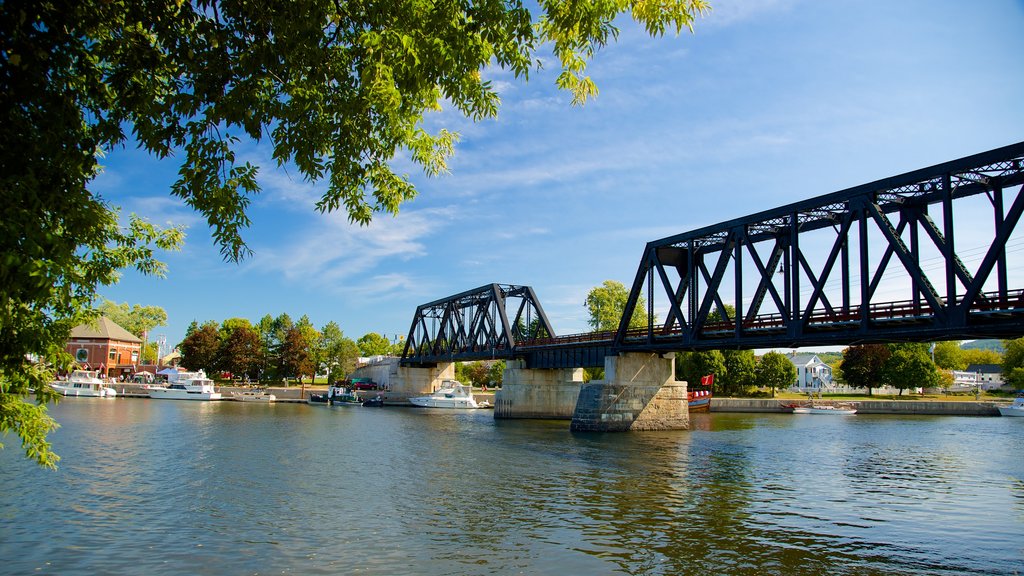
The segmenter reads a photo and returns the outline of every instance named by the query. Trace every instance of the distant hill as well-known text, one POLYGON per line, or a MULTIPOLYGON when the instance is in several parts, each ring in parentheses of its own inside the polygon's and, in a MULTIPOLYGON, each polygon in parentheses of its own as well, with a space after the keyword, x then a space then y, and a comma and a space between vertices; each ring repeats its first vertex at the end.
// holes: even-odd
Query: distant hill
POLYGON ((1003 355, 1006 352, 1001 340, 995 339, 987 339, 985 340, 976 340, 961 344, 961 349, 980 349, 993 350, 1003 355))

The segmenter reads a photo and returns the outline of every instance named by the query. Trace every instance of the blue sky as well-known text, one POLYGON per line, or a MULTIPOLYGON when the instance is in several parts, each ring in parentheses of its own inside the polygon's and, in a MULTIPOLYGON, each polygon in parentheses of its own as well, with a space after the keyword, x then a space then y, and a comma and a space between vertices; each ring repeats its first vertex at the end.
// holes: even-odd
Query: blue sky
MULTIPOLYGON (((1024 140, 1024 3, 1017 1, 712 0, 713 12, 695 24, 695 33, 652 39, 626 18, 618 40, 598 53, 589 70, 601 93, 584 107, 571 107, 568 95, 554 88, 555 62, 523 84, 498 68, 485 73, 500 88, 502 104, 498 119, 472 123, 449 109, 428 118, 428 128, 448 127, 462 134, 447 177, 427 178, 403 157, 394 162, 417 186, 420 194, 395 217, 378 216, 368 228, 349 225, 344 214, 320 215, 312 206, 324 188, 304 182, 296 172, 275 168, 265 144, 246 146, 240 155, 261 165, 262 193, 253 199, 246 239, 254 255, 239 265, 223 262, 203 220, 167 193, 178 168, 174 160, 159 161, 133 149, 115 150, 105 158, 105 171, 91 187, 110 202, 158 223, 188 226, 186 247, 162 257, 170 269, 163 280, 127 272, 119 284, 101 290, 102 297, 118 302, 164 307, 169 323, 153 331, 174 346, 191 322, 242 317, 254 322, 266 314, 308 315, 318 328, 333 320, 354 340, 368 332, 405 336, 418 304, 493 282, 533 285, 558 334, 587 331, 586 293, 608 279, 630 284, 647 241, 1024 140)), ((959 236, 957 246, 987 245, 991 238, 959 236)))

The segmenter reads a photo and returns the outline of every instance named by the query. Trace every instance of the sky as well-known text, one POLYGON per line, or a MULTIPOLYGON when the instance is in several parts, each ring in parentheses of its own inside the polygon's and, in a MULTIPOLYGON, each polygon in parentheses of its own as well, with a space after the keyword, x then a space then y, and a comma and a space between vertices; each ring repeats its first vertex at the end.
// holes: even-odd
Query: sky
MULTIPOLYGON (((569 94, 556 90, 557 63, 546 57, 546 67, 523 82, 497 67, 483 72, 499 89, 502 102, 498 118, 472 123, 450 107, 427 118, 427 129, 446 127, 462 135, 446 176, 428 178, 405 157, 393 163, 414 182, 419 194, 395 216, 378 214, 370 226, 350 225, 344 213, 320 214, 313 206, 325 188, 271 162, 267 143, 243 145, 238 156, 260 165, 261 191, 250 204, 251 227, 243 234, 254 255, 239 264, 224 262, 204 220, 168 193, 179 166, 174 159, 160 161, 132 148, 112 150, 91 189, 112 204, 162 225, 186 225, 187 239, 182 251, 159 254, 169 268, 165 279, 125 272, 119 284, 102 288, 99 295, 114 302, 163 307, 169 320, 149 336, 166 340, 165 352, 182 340, 189 323, 288 314, 294 321, 306 314, 318 329, 333 320, 353 340, 374 331, 393 339, 408 333, 416 306, 493 282, 532 286, 558 335, 588 331, 585 295, 607 279, 630 285, 647 242, 1024 140, 1024 34, 1024 1, 988 0, 966 3, 956 0, 711 0, 713 12, 694 23, 694 32, 653 39, 627 18, 619 20, 620 38, 597 53, 588 70, 600 93, 583 107, 572 107, 569 94)), ((958 246, 987 246, 992 237, 958 235, 958 246)))

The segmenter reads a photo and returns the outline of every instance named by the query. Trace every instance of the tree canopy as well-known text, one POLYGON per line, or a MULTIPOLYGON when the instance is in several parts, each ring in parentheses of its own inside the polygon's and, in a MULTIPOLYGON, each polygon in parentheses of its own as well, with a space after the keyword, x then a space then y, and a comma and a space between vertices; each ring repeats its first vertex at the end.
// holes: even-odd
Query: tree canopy
MULTIPOLYGON (((629 296, 629 291, 622 283, 611 280, 605 280, 602 285, 591 289, 586 298, 585 304, 590 315, 589 324, 597 331, 613 331, 617 330, 624 313, 629 296)), ((642 295, 638 300, 629 323, 629 328, 641 328, 646 326, 646 302, 642 295)))
POLYGON ((777 389, 783 389, 794 384, 797 376, 797 370, 793 363, 782 353, 771 351, 762 356, 756 367, 756 376, 759 384, 771 388, 773 397, 777 389))
POLYGON ((269 141, 275 163, 292 166, 306 181, 327 183, 316 210, 345 212, 352 222, 365 224, 377 213, 393 213, 416 193, 408 177, 395 172, 391 162, 402 153, 429 176, 443 173, 459 136, 443 128, 428 133, 424 118, 447 105, 474 120, 496 116, 499 106, 498 88, 481 72, 494 65, 525 79, 540 66, 541 47, 550 46, 562 69, 557 81, 580 104, 597 93, 586 73, 586 61, 618 34, 615 17, 627 12, 653 36, 688 28, 708 7, 704 0, 583 0, 541 0, 535 13, 517 0, 463 3, 414 0, 387 3, 296 0, 253 3, 234 0, 86 0, 45 2, 7 0, 0 9, 0 302, 0 432, 17 431, 27 454, 49 467, 57 462, 44 438, 53 425, 44 404, 56 397, 46 389, 54 368, 65 368, 71 359, 62 350, 71 328, 91 317, 98 287, 116 282, 120 270, 131 267, 150 275, 164 272, 153 252, 179 247, 185 236, 180 228, 162 229, 132 215, 126 219, 88 186, 100 170, 101 157, 130 142, 159 158, 175 157, 181 166, 169 193, 203 215, 224 258, 235 262, 250 253, 243 238, 251 197, 259 191, 256 166, 235 157, 241 144, 269 141), (36 406, 23 400, 29 390, 36 390, 36 406))
POLYGON ((367 357, 371 356, 386 355, 393 349, 392 345, 385 336, 375 332, 370 332, 359 338, 356 342, 362 355, 367 357))
POLYGON ((868 389, 869 396, 873 388, 881 386, 885 364, 891 355, 890 349, 883 344, 867 344, 865 345, 851 346, 844 350, 841 368, 844 381, 852 387, 868 389))

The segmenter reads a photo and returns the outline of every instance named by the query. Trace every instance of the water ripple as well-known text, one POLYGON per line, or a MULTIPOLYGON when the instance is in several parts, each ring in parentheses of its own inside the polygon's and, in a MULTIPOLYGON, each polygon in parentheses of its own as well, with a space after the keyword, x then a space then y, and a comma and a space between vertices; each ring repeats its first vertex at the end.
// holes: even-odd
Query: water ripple
POLYGON ((776 574, 912 575, 1017 574, 1024 568, 1024 465, 1019 456, 1024 428, 1004 419, 858 416, 848 419, 716 414, 696 416, 693 431, 637 434, 570 434, 565 422, 494 421, 489 412, 457 413, 442 411, 187 403, 119 400, 63 403, 54 411, 63 426, 52 438, 63 462, 58 473, 39 470, 10 450, 0 453, 0 552, 9 573, 298 574, 776 574))

